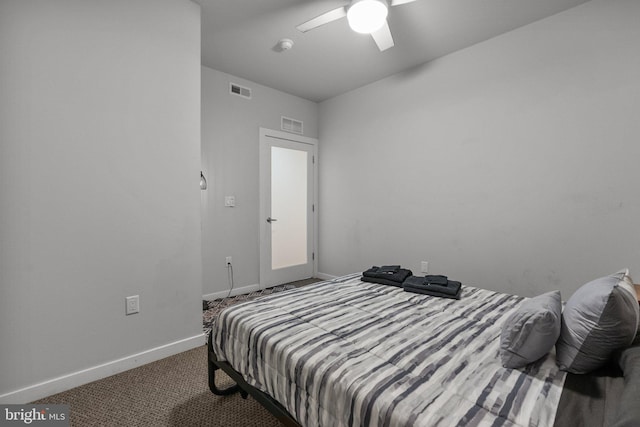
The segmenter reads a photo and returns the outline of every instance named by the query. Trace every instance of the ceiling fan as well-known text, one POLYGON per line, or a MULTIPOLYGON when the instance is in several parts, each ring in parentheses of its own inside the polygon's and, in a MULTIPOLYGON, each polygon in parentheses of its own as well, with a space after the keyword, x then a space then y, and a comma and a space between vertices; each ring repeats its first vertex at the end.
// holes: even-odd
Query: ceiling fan
POLYGON ((387 21, 388 7, 400 5, 416 1, 414 0, 351 0, 349 4, 339 8, 332 10, 314 18, 296 27, 300 32, 306 32, 323 25, 342 18, 346 16, 350 26, 355 32, 366 34, 370 34, 381 52, 394 46, 394 42, 387 21))

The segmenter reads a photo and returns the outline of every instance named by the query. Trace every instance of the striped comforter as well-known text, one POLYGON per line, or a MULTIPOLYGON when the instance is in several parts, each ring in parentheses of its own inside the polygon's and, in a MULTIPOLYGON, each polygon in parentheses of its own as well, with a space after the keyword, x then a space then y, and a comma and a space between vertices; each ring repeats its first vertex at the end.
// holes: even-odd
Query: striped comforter
POLYGON ((213 347, 219 360, 227 360, 250 384, 274 397, 304 426, 552 426, 565 377, 557 368, 553 354, 522 371, 502 368, 499 356, 499 340, 502 323, 524 298, 465 286, 460 301, 405 292, 399 288, 362 282, 354 274, 333 282, 325 282, 273 295, 231 307, 221 312, 214 326, 213 347))

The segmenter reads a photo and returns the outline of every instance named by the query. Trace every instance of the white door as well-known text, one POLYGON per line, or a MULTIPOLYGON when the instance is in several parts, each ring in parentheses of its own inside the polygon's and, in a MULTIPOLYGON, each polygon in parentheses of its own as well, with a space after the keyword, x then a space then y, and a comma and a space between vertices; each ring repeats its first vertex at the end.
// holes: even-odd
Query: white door
POLYGON ((260 128, 260 137, 260 284, 262 288, 313 277, 315 270, 315 253, 316 231, 315 211, 316 201, 316 174, 317 140, 278 131, 260 128))

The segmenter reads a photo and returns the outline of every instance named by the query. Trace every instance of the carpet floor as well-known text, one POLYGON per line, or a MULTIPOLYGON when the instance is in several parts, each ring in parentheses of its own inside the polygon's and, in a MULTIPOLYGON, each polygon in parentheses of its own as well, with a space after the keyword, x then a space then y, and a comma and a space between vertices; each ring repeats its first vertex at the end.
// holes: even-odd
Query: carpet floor
MULTIPOLYGON (((217 396, 211 393, 208 387, 207 360, 207 351, 206 345, 151 363, 60 393, 32 402, 36 404, 66 404, 70 406, 70 425, 76 427, 106 426, 111 427, 174 426, 267 427, 281 425, 277 419, 249 396, 245 401, 239 394, 228 396, 217 396)), ((215 315, 225 307, 261 296, 319 281, 315 279, 310 279, 221 300, 207 301, 203 306, 203 329, 207 332, 215 315)), ((219 370, 216 376, 216 384, 222 389, 233 384, 232 380, 219 370)))
MULTIPOLYGON (((71 413, 69 425, 82 427, 107 426, 125 426, 129 427, 144 426, 217 426, 233 427, 252 426, 259 427, 280 426, 280 422, 252 398, 242 399, 239 394, 228 396, 216 396, 209 391, 207 381, 207 358, 206 345, 127 371, 33 402, 37 404, 69 404, 71 413)), ((222 388, 232 384, 231 379, 221 372, 217 384, 222 388)))

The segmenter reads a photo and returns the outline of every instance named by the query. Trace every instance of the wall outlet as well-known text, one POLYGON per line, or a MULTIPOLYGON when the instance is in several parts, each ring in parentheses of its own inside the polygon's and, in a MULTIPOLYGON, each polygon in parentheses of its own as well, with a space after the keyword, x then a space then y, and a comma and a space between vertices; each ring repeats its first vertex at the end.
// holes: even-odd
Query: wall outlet
POLYGON ((235 196, 225 196, 225 207, 235 207, 235 196))
POLYGON ((231 256, 227 256, 226 259, 225 264, 227 267, 231 265, 232 263, 232 258, 231 256))
POLYGON ((421 272, 423 273, 427 273, 428 271, 428 262, 426 261, 422 261, 421 264, 421 272))
POLYGON ((126 315, 129 315, 137 313, 140 311, 139 306, 139 295, 136 295, 132 296, 126 297, 126 315))

